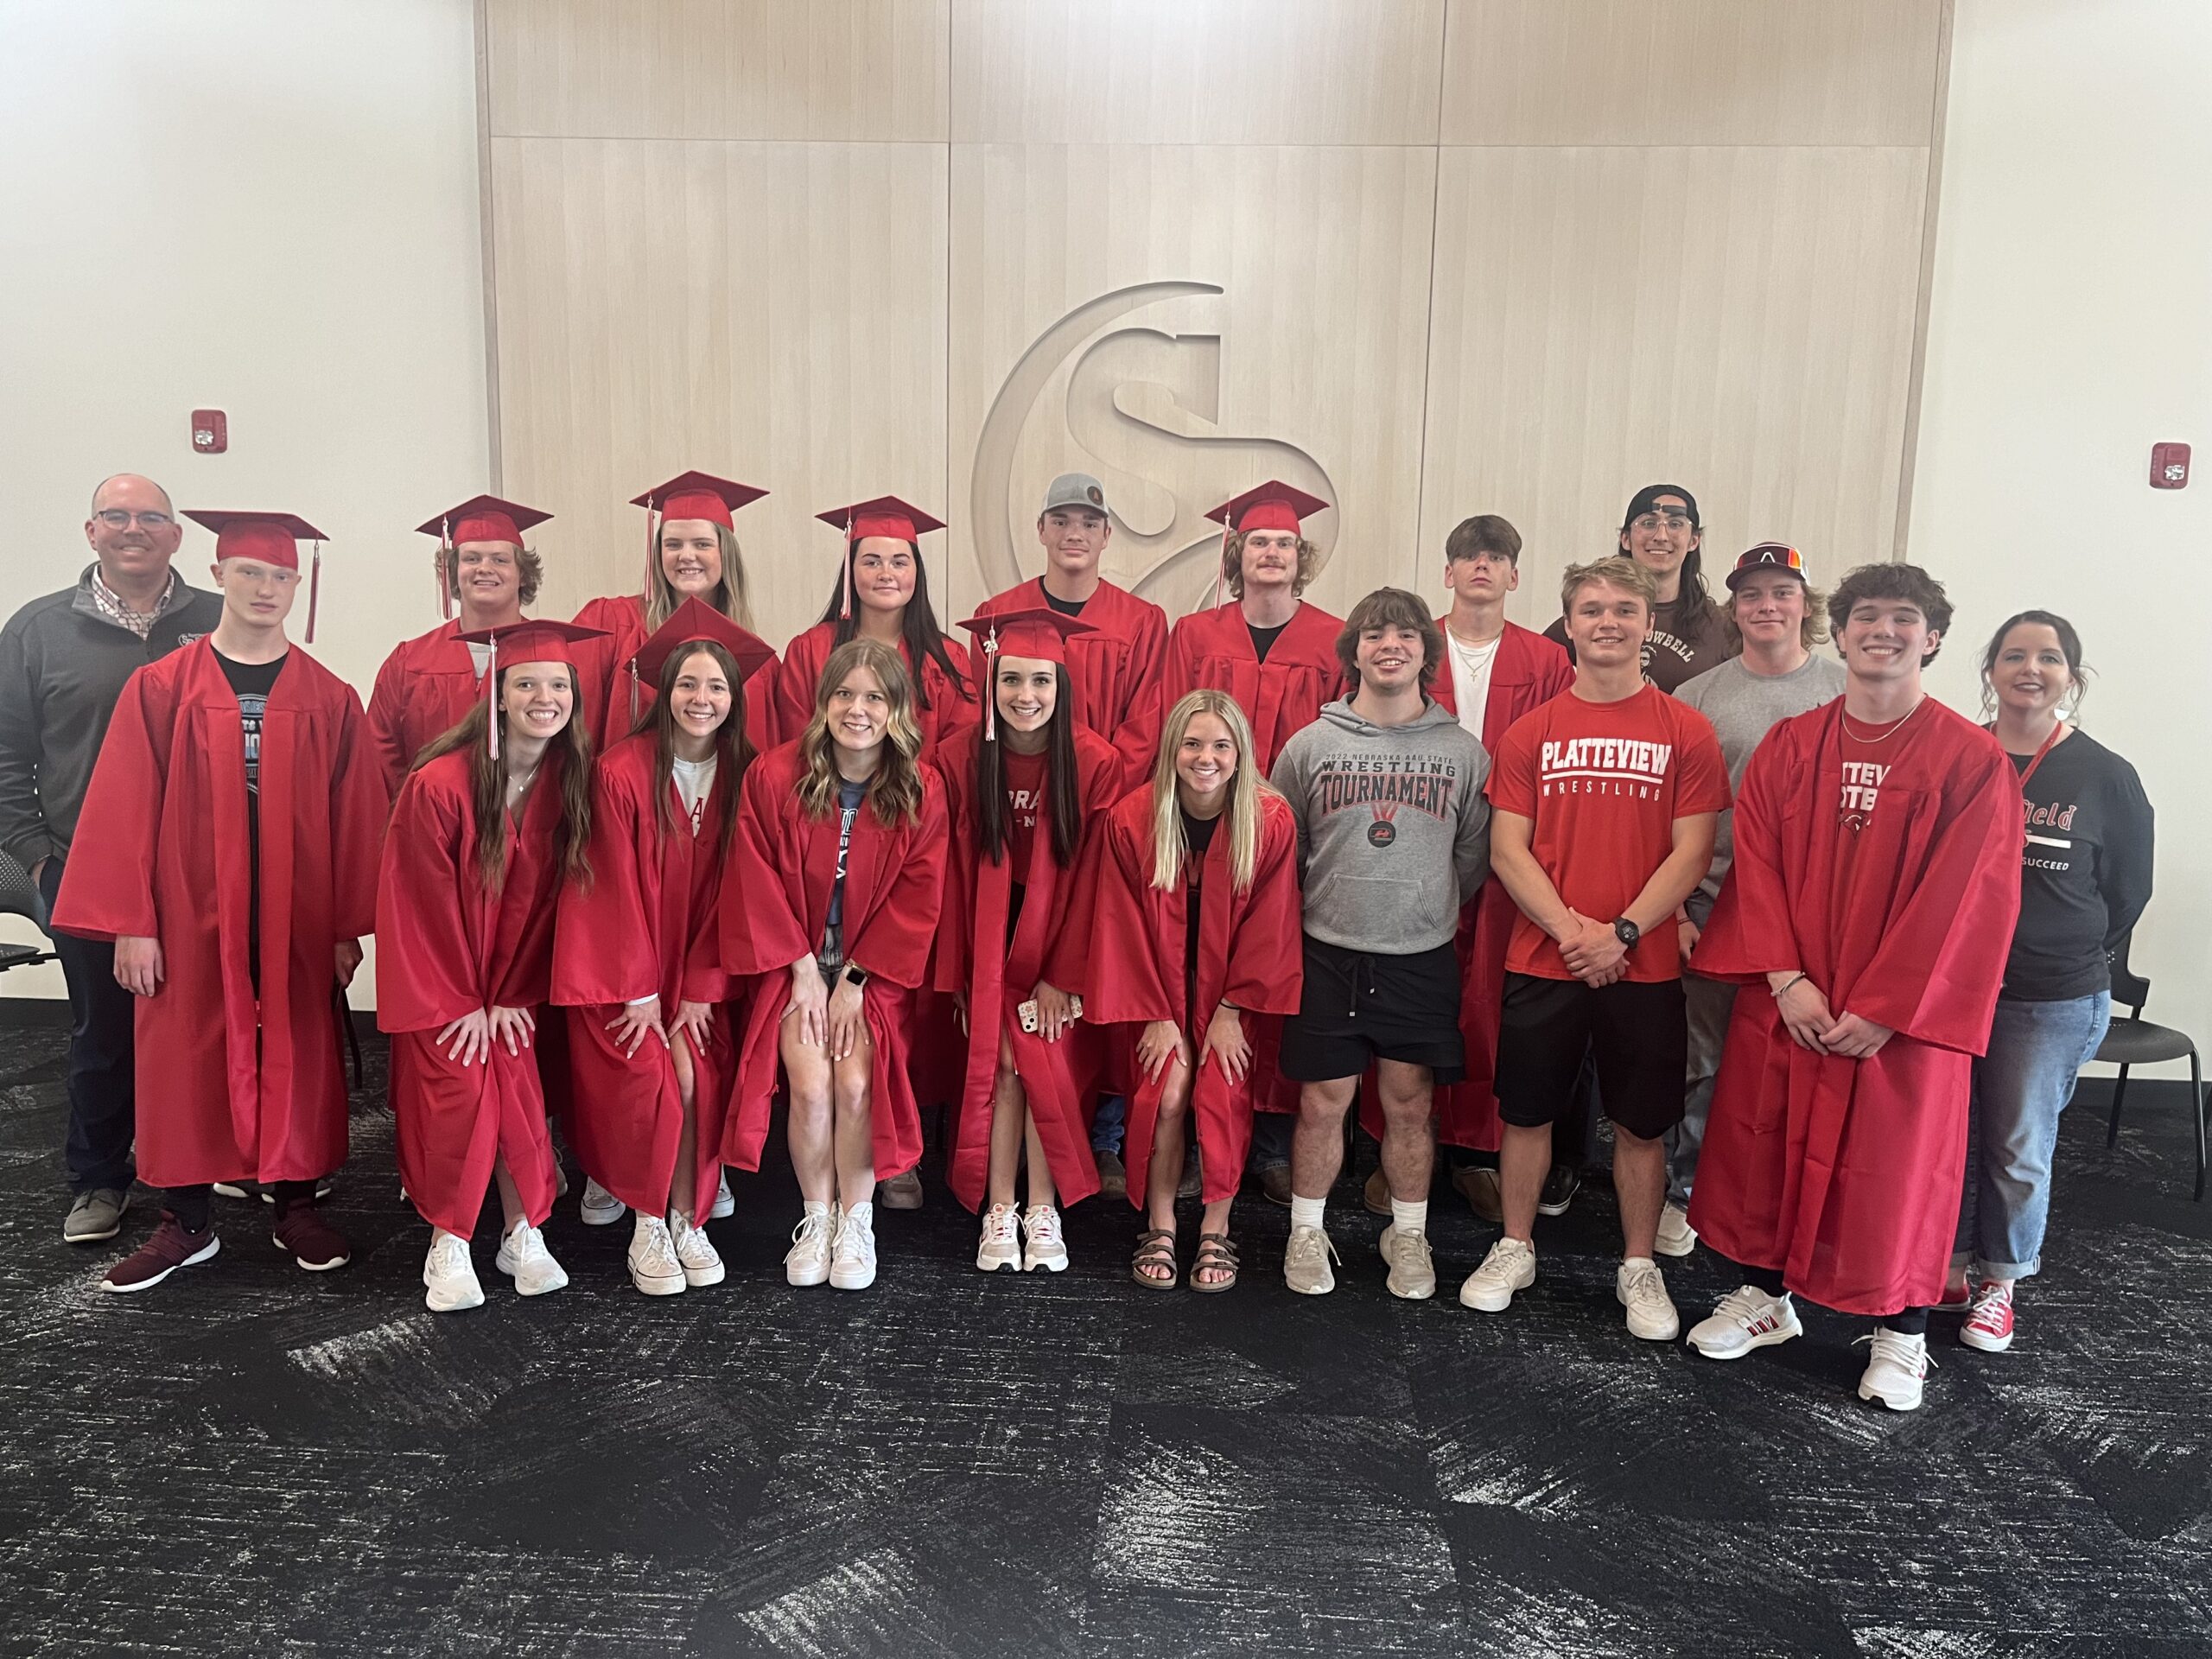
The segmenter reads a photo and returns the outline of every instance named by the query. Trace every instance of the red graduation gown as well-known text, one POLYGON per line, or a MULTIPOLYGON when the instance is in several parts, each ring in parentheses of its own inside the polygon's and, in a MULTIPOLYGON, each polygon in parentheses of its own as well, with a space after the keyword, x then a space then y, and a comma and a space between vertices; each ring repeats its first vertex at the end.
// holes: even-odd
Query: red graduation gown
MULTIPOLYGON (((1165 614, 1160 607, 1103 581, 1079 617, 1096 632, 1071 637, 1066 642, 1068 675, 1077 721, 1117 750, 1119 791, 1149 781, 1156 758, 1164 710, 1162 694, 1168 637, 1165 614)), ((984 602, 982 614, 1048 607, 1041 579, 1031 579, 984 602)))
POLYGON ((1856 836, 1840 823, 1841 699, 1776 726, 1755 751, 1735 806, 1733 866, 1693 958, 1697 971, 1739 983, 1692 1201, 1691 1224, 1721 1255, 1746 1265, 1781 1269, 1789 1288, 1840 1312, 1880 1315, 1938 1300, 1947 1276, 1961 1201, 1973 1058, 1984 1052, 2018 910, 2022 825, 2016 772, 1993 736, 1932 701, 1891 760, 1876 807, 1856 836), (1782 1024, 1764 976, 1788 968, 1807 971, 1836 1014, 1853 1013, 1896 1032, 1877 1055, 1859 1061, 1799 1048, 1782 1024))
MULTIPOLYGON (((586 706, 594 713, 590 727, 599 749, 609 750, 632 733, 638 720, 658 702, 658 688, 638 681, 631 671, 631 660, 650 637, 642 596, 625 594, 588 601, 573 619, 575 624, 605 630, 605 639, 581 642, 579 662, 590 664, 581 674, 588 681, 586 706)), ((772 657, 748 678, 744 687, 746 736, 758 753, 780 741, 775 691, 778 662, 772 657)))
POLYGON ((93 773, 55 907, 55 927, 84 938, 156 937, 163 950, 167 976, 153 997, 137 999, 137 1157, 149 1186, 311 1179, 332 1172, 346 1159, 347 1127, 334 947, 373 931, 377 852, 386 807, 383 784, 360 704, 353 689, 293 645, 268 698, 260 747, 260 987, 250 975, 247 935, 252 889, 244 746, 238 703, 205 638, 136 671, 124 688, 93 773))
MULTIPOLYGON (((1493 1152, 1501 1145, 1501 1128, 1493 1088, 1506 952, 1518 908, 1494 874, 1462 909, 1454 941, 1461 976, 1460 1027, 1466 1055, 1465 1080, 1433 1090, 1438 1139, 1447 1145, 1493 1152)), ((1508 622, 1493 661, 1481 739, 1484 751, 1493 753, 1510 724, 1570 688, 1574 673, 1563 650, 1541 634, 1508 622)), ((1428 691, 1434 702, 1456 715, 1456 688, 1449 658, 1428 691)), ((1378 1097, 1371 1089, 1362 1090, 1362 1126, 1379 1141, 1384 1127, 1378 1097)))
POLYGON ((1221 689, 1232 694, 1252 724, 1260 772, 1268 774, 1288 737, 1319 717, 1323 703, 1343 694, 1341 669, 1335 652, 1342 620, 1311 603, 1302 603, 1272 645, 1264 664, 1257 658, 1238 602, 1185 616, 1176 624, 1169 639, 1162 698, 1163 713, 1192 689, 1221 689))
MULTIPOLYGON (((719 906, 721 965, 731 975, 766 976, 753 988, 723 1142, 723 1160, 746 1172, 759 1169, 779 1069, 780 1019, 789 1000, 786 969, 819 945, 827 920, 839 838, 839 815, 835 807, 817 819, 805 814, 796 792, 804 768, 794 741, 756 760, 741 787, 736 840, 719 906)), ((913 994, 925 982, 940 911, 947 841, 944 788, 934 767, 923 766, 924 804, 918 822, 880 823, 864 803, 852 828, 843 897, 845 955, 868 970, 862 1006, 874 1050, 870 1101, 876 1173, 883 1179, 915 1166, 922 1150, 918 1110, 907 1075, 913 994)))
POLYGON ((469 645, 459 637, 461 623, 456 619, 396 646, 378 671, 367 709, 367 721, 389 798, 396 799, 422 749, 466 716, 480 696, 479 677, 469 645))
MULTIPOLYGON (((1209 1204, 1234 1196, 1243 1176, 1260 1077, 1255 1070, 1234 1086, 1202 1049, 1206 1027, 1223 1001, 1236 1003, 1255 1053, 1278 1042, 1281 1016, 1297 1012, 1302 978, 1301 916, 1295 826, 1287 805, 1271 792, 1262 795, 1262 821, 1254 883, 1243 894, 1232 889, 1227 834, 1217 830, 1204 859, 1195 998, 1186 996, 1187 882, 1165 893, 1153 887, 1153 803, 1149 786, 1130 791, 1111 810, 1087 858, 1072 909, 1090 927, 1065 933, 1050 974, 1052 982, 1083 992, 1086 1020, 1103 1025, 1173 1020, 1186 1034, 1199 1061, 1191 1094, 1203 1165, 1203 1199, 1209 1204)), ((1130 1203, 1144 1207, 1147 1168, 1167 1067, 1156 1083, 1141 1080, 1128 1100, 1125 1157, 1130 1203)))
POLYGON ((655 739, 648 733, 623 741, 606 753, 594 771, 589 888, 569 883, 560 896, 550 998, 564 1013, 573 1103, 568 1129, 581 1163, 593 1178, 640 1214, 660 1215, 671 1202, 697 1218, 709 1215, 717 1192, 721 1140, 735 1054, 729 979, 719 963, 718 908, 722 877, 721 834, 738 786, 719 766, 695 837, 671 778, 658 771, 655 739), (627 1058, 607 1028, 626 1002, 647 995, 659 995, 664 1023, 672 1022, 683 1000, 718 1004, 705 1052, 692 1049, 699 1156, 693 1194, 671 1193, 683 1126, 682 1100, 671 1051, 650 1036, 627 1058), (656 807, 657 793, 667 794, 671 823, 664 833, 656 807))
MULTIPOLYGON (((820 677, 834 647, 836 624, 824 621, 796 636, 787 646, 775 683, 778 728, 784 741, 796 741, 813 717, 820 677)), ((924 709, 918 700, 913 712, 923 735, 921 759, 933 761, 938 744, 963 726, 980 722, 980 709, 973 696, 968 653, 958 640, 944 641, 948 657, 960 673, 956 683, 933 658, 925 658, 920 677, 931 706, 924 709)), ((911 673, 914 666, 902 640, 899 650, 911 673)))
MULTIPOLYGON (((1065 871, 1054 861, 1047 809, 1041 808, 1023 879, 1023 906, 1011 939, 1007 926, 1015 874, 1011 858, 995 864, 981 855, 973 774, 981 728, 968 728, 949 738, 939 754, 951 837, 935 965, 936 989, 969 995, 969 1026, 949 1185, 971 1211, 980 1210, 987 1188, 993 1092, 1001 1034, 1007 1039, 1063 1206, 1091 1196, 1100 1186, 1082 1108, 1085 1081, 1096 1067, 1096 1032, 1087 1019, 1054 1044, 1022 1030, 1017 1010, 1046 975, 1045 965, 1068 933, 1083 931, 1085 918, 1071 910, 1081 860, 1065 871)), ((1074 735, 1081 821, 1094 832, 1117 798, 1121 758, 1104 739, 1078 727, 1074 735)))
POLYGON ((464 1237, 474 1231, 498 1157, 504 1156, 532 1226, 543 1224, 554 1203, 556 1174, 536 1052, 512 1055, 495 1043, 488 1060, 462 1065, 437 1047, 437 1035, 455 1020, 494 1006, 537 1009, 546 1000, 559 865, 562 751, 552 750, 524 804, 521 823, 506 823, 506 868, 499 891, 487 892, 479 872, 469 752, 443 753, 410 776, 402 788, 384 844, 377 916, 378 1027, 391 1035, 391 1084, 398 1165, 408 1197, 429 1224, 464 1237))

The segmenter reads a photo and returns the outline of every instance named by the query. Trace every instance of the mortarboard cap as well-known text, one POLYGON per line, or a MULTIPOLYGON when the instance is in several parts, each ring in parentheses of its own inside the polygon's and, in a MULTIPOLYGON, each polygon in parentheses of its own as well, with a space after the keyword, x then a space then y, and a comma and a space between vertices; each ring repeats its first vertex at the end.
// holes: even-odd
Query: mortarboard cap
POLYGON ((1204 515, 1237 534, 1254 530, 1277 530, 1297 533, 1300 529, 1300 521, 1332 505, 1329 502, 1278 480, 1271 480, 1227 501, 1204 515))
POLYGON ((319 599, 319 583, 322 532, 300 517, 290 513, 188 510, 184 516, 216 534, 216 562, 233 557, 244 557, 296 572, 300 569, 296 539, 308 537, 315 543, 306 632, 306 643, 314 644, 319 599))
POLYGON ((767 491, 696 471, 687 471, 632 499, 631 504, 655 511, 664 519, 705 519, 732 529, 734 512, 766 495, 767 491))
POLYGON ((944 528, 944 522, 894 496, 885 496, 817 514, 821 521, 846 531, 849 543, 870 537, 893 537, 914 543, 921 534, 944 528))
POLYGON ((632 674, 656 685, 669 658, 694 642, 710 641, 724 646, 736 661, 740 684, 750 680, 758 670, 776 658, 773 647, 692 595, 638 649, 630 664, 632 674))
POLYGON ((553 515, 488 494, 481 494, 459 504, 417 527, 418 533, 439 537, 442 545, 455 545, 468 542, 505 542, 521 546, 523 532, 550 518, 553 515))

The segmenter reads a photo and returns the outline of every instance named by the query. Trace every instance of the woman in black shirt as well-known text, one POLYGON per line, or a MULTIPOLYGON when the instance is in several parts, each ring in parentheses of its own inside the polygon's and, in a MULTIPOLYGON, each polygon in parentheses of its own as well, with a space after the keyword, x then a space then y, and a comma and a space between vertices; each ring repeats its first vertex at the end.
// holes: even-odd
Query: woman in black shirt
POLYGON ((2132 766, 2067 721, 2083 690, 2082 644, 2071 624, 2050 612, 2028 611, 2006 620, 1986 649, 1982 671, 1986 701, 1995 704, 1993 730, 2020 770, 2024 829, 2022 906, 1986 1057, 1975 1063, 1974 1118, 1955 1274, 1972 1274, 1971 1305, 1961 1340, 1984 1351, 2004 1351, 2014 1338, 2014 1282, 2037 1272, 2049 1209, 2050 1169, 2059 1118, 2081 1067, 2095 1053, 2109 1022, 2111 955, 2144 910, 2152 889, 2153 812, 2132 766))

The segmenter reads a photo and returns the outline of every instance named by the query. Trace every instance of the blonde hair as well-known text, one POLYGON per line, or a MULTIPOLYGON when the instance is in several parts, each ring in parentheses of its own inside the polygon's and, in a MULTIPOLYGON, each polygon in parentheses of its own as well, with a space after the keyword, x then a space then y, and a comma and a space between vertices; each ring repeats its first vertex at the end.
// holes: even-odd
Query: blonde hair
MULTIPOLYGON (((704 602, 748 632, 753 632, 741 548, 732 529, 712 520, 721 559, 722 577, 704 602)), ((657 524, 643 597, 647 632, 657 631, 680 607, 683 596, 676 592, 662 563, 659 536, 667 521, 664 517, 657 524)))
POLYGON ((1248 718, 1233 696, 1219 690, 1204 689, 1187 693, 1169 710, 1152 775, 1154 859, 1153 887, 1170 892, 1182 880, 1185 861, 1191 854, 1182 825, 1178 793, 1177 755, 1193 717, 1213 715, 1227 726, 1239 754, 1220 833, 1227 835, 1233 889, 1239 893, 1249 892, 1255 877, 1262 798, 1275 793, 1260 777, 1255 760, 1255 742, 1248 718))
MULTIPOLYGON (((1222 576, 1231 596, 1241 601, 1244 594, 1241 560, 1245 537, 1241 531, 1225 537, 1222 561, 1222 576)), ((1318 572, 1318 553, 1311 543, 1300 534, 1297 544, 1297 564, 1292 586, 1294 594, 1302 594, 1318 572)))
POLYGON ((881 824, 903 817, 909 823, 919 822, 924 795, 919 753, 923 737, 914 717, 911 678, 899 653, 878 641, 856 638, 830 652, 817 689, 814 712, 798 742, 804 768, 796 790, 804 810, 813 818, 825 818, 836 804, 840 778, 835 761, 835 740, 830 733, 828 709, 831 695, 856 668, 874 674, 889 704, 886 734, 875 768, 868 781, 864 799, 881 824))
POLYGON ((1648 613, 1656 610, 1656 581, 1651 570, 1626 556, 1614 555, 1586 563, 1569 566, 1564 575, 1561 593, 1561 613, 1570 613, 1577 594, 1584 587, 1603 583, 1637 594, 1643 601, 1648 613))
MULTIPOLYGON (((1805 608, 1800 631, 1801 645, 1808 650, 1828 640, 1830 634, 1826 618, 1827 595, 1808 583, 1803 583, 1805 608)), ((1744 639, 1734 616, 1735 591, 1730 590, 1726 602, 1720 605, 1724 637, 1731 655, 1741 654, 1744 639)))

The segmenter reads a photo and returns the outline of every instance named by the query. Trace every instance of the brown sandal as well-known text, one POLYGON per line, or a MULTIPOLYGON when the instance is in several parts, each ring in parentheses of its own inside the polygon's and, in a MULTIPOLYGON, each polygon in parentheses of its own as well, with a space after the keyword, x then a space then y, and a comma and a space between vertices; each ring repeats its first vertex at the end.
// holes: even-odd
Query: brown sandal
POLYGON ((1141 1233, 1131 1262, 1131 1277, 1137 1285, 1150 1290, 1174 1290, 1181 1284, 1174 1249, 1175 1235, 1172 1230, 1154 1230, 1141 1233), (1165 1267, 1168 1271, 1167 1278, 1150 1277, 1142 1270, 1147 1268, 1165 1267))
POLYGON ((1201 1232, 1188 1287, 1198 1294, 1217 1294, 1232 1289, 1237 1282, 1239 1262, 1237 1248, 1228 1234, 1201 1232), (1205 1270, 1225 1271, 1227 1276, 1211 1282, 1201 1282, 1198 1274, 1205 1270))

